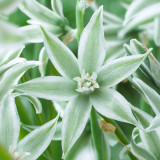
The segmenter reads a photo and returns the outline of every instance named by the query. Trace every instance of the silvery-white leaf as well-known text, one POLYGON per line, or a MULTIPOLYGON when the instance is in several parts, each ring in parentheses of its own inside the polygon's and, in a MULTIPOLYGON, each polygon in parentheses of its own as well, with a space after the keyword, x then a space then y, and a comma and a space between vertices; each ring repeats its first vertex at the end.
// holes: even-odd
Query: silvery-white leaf
POLYGON ((0 47, 3 48, 1 47, 9 49, 14 46, 15 47, 16 45, 16 47, 23 44, 25 42, 24 35, 22 33, 18 32, 18 27, 10 23, 6 22, 2 20, 0 20, 0 36, 1 34, 0 39, 0 47))
POLYGON ((38 66, 40 64, 36 61, 26 61, 15 65, 9 69, 1 76, 0 87, 1 91, 0 89, 0 101, 1 103, 1 99, 8 93, 10 93, 14 90, 11 87, 14 85, 16 85, 21 77, 28 69, 38 66))
POLYGON ((136 144, 135 139, 137 137, 134 136, 134 132, 137 132, 138 131, 137 128, 135 128, 132 133, 132 138, 130 146, 131 150, 134 155, 142 160, 156 160, 156 158, 146 150, 144 146, 142 148, 140 145, 136 144))
POLYGON ((41 74, 41 77, 44 77, 46 72, 46 69, 48 61, 48 55, 44 47, 43 47, 40 52, 39 56, 39 60, 41 64, 39 67, 39 70, 41 74))
POLYGON ((39 127, 30 133, 24 138, 21 140, 20 140, 15 149, 18 153, 23 153, 25 152, 30 154, 24 158, 26 159, 24 160, 34 160, 38 158, 46 149, 49 145, 52 139, 56 129, 56 124, 59 116, 56 117, 56 118, 39 127))
POLYGON ((41 34, 41 30, 39 26, 40 25, 44 26, 45 28, 56 35, 58 35, 62 33, 62 29, 56 26, 50 26, 42 24, 32 24, 34 25, 29 25, 18 28, 18 31, 23 34, 24 38, 26 43, 36 43, 43 42, 43 39, 41 34))
POLYGON ((13 94, 15 97, 19 96, 23 96, 27 98, 33 105, 35 109, 37 115, 38 114, 42 113, 42 107, 41 103, 38 98, 35 97, 28 94, 22 93, 15 93, 13 94))
MULTIPOLYGON (((57 122, 56 129, 55 133, 52 140, 55 141, 57 141, 58 139, 58 141, 62 139, 61 133, 62 123, 63 122, 57 122)), ((33 131, 33 130, 38 128, 39 127, 41 126, 36 126, 30 125, 22 124, 23 129, 24 129, 29 132, 33 131)))
POLYGON ((135 39, 131 39, 130 42, 130 46, 133 53, 131 54, 142 54, 146 53, 146 49, 148 52, 148 49, 141 43, 137 40, 135 39))
MULTIPOLYGON (((147 132, 141 129, 139 129, 140 138, 141 138, 143 144, 143 148, 144 148, 157 159, 160 157, 160 153, 158 148, 160 148, 160 142, 159 131, 156 130, 151 132, 147 132)), ((134 114, 143 127, 144 128, 145 128, 149 127, 150 123, 153 119, 154 118, 145 112, 139 109, 134 107, 133 109, 132 107, 132 112, 133 110, 134 114)))
POLYGON ((54 11, 59 15, 62 17, 64 17, 63 13, 63 9, 62 2, 61 0, 51 0, 51 4, 53 11, 54 11))
POLYGON ((100 67, 103 63, 105 57, 104 40, 103 20, 103 11, 102 7, 94 13, 88 24, 83 31, 80 40, 79 45, 78 56, 79 56, 78 60, 80 65, 80 69, 83 70, 85 69, 85 72, 88 73, 92 74, 92 72, 97 72, 100 67))
POLYGON ((131 111, 131 105, 121 94, 114 90, 106 87, 105 88, 101 87, 102 88, 97 89, 90 97, 91 102, 96 110, 101 114, 109 118, 124 122, 130 123, 136 125, 137 123, 137 122, 134 116, 131 111))
POLYGON ((143 95, 147 100, 147 101, 151 106, 156 115, 159 115, 160 113, 160 106, 159 108, 160 100, 160 95, 154 90, 149 86, 141 80, 138 78, 134 78, 133 80, 136 84, 137 82, 137 84, 141 90, 143 95))
POLYGON ((96 160, 95 154, 94 152, 94 148, 92 143, 92 139, 90 133, 84 132, 86 133, 83 133, 81 137, 80 137, 72 148, 68 153, 66 156, 65 160, 83 160, 81 159, 88 160, 96 160))
POLYGON ((20 10, 26 14, 27 16, 36 21, 41 23, 41 24, 45 23, 43 24, 52 25, 50 26, 54 25, 58 26, 63 24, 64 25, 66 23, 62 17, 61 17, 56 13, 52 11, 46 7, 42 5, 35 0, 23 0, 21 4, 19 6, 20 10))
POLYGON ((160 88, 160 64, 156 58, 155 58, 153 54, 150 54, 149 58, 151 71, 152 76, 157 86, 160 88))
POLYGON ((25 59, 23 58, 16 58, 12 60, 6 64, 2 65, 0 65, 0 75, 1 75, 8 69, 14 65, 20 63, 25 62, 25 59))
POLYGON ((114 60, 110 62, 109 62, 103 66, 100 70, 98 74, 98 80, 97 80, 100 85, 106 86, 110 87, 115 85, 117 84, 134 73, 141 64, 151 51, 150 49, 146 54, 141 55, 141 54, 129 56, 124 57, 114 60))
POLYGON ((155 18, 154 23, 154 28, 155 26, 154 31, 154 40, 157 46, 160 46, 160 16, 159 16, 155 18))
POLYGON ((78 96, 69 102, 65 110, 64 117, 63 115, 62 128, 62 147, 64 155, 64 157, 65 157, 67 153, 75 143, 82 133, 85 127, 89 117, 92 105, 90 103, 88 96, 80 95, 78 95, 78 96))
POLYGON ((16 107, 15 101, 13 96, 9 95, 6 95, 4 99, 2 101, 0 107, 0 143, 4 145, 8 150, 8 152, 10 147, 15 147, 17 145, 18 137, 19 139, 20 127, 20 122, 18 114, 16 107))
POLYGON ((67 77, 73 79, 75 77, 79 76, 80 74, 79 70, 78 61, 75 56, 69 48, 55 36, 52 34, 48 32, 42 28, 44 43, 46 50, 48 54, 48 56, 57 70, 62 76, 67 77))
POLYGON ((160 116, 159 115, 155 117, 151 122, 149 126, 146 130, 149 132, 159 128, 160 126, 160 116))
POLYGON ((19 57, 22 52, 22 51, 24 48, 24 46, 19 46, 15 48, 15 46, 13 49, 5 50, 0 50, 0 66, 6 64, 12 60, 19 57))
POLYGON ((160 3, 160 2, 158 2, 145 8, 139 12, 126 24, 125 25, 119 34, 120 37, 122 37, 127 33, 133 29, 134 29, 140 25, 147 23, 152 21, 155 17, 160 15, 160 9, 159 11, 160 3), (149 11, 151 12, 148 12, 149 11))
POLYGON ((67 78, 52 76, 48 76, 46 77, 36 78, 25 83, 15 86, 15 89, 22 91, 28 94, 32 95, 36 97, 41 98, 58 101, 67 101, 71 99, 75 96, 77 95, 77 93, 75 89, 77 88, 77 86, 76 82, 67 78))
POLYGON ((124 24, 125 24, 139 12, 144 9, 144 8, 149 6, 159 1, 157 0, 151 0, 153 1, 147 0, 134 0, 129 7, 125 15, 125 19, 124 24))

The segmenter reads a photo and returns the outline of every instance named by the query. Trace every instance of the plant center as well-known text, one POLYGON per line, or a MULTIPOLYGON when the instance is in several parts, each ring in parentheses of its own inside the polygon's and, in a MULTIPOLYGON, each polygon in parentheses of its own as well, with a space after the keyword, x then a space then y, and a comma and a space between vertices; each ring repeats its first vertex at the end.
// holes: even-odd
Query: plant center
POLYGON ((31 154, 28 152, 21 152, 21 153, 16 151, 14 148, 11 152, 11 153, 13 156, 15 160, 25 160, 25 157, 31 154))
POLYGON ((92 92, 97 88, 99 88, 99 86, 97 82, 96 83, 97 75, 94 71, 91 76, 89 73, 85 73, 84 70, 81 75, 81 77, 75 77, 73 80, 77 81, 78 85, 78 88, 76 90, 77 92, 86 93, 87 93, 87 94, 92 92))

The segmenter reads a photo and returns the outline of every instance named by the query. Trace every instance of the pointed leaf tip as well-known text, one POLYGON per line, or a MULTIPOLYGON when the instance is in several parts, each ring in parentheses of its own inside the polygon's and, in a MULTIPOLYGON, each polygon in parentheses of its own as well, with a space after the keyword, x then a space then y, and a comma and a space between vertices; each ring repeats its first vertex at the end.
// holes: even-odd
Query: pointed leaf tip
POLYGON ((52 63, 60 74, 64 77, 68 77, 68 78, 72 79, 77 76, 80 75, 78 63, 78 61, 77 59, 70 49, 61 41, 54 35, 51 33, 47 31, 44 30, 46 29, 42 29, 44 44, 45 47, 47 52, 48 56, 50 59, 52 63))
POLYGON ((91 72, 97 72, 98 70, 102 65, 104 61, 105 55, 105 50, 104 46, 105 46, 103 23, 103 7, 101 7, 96 11, 95 11, 86 27, 84 29, 81 36, 79 44, 78 57, 80 58, 78 58, 81 70, 85 69, 85 71, 91 74, 93 73, 91 72))
POLYGON ((28 153, 30 153, 31 154, 26 157, 25 156, 25 160, 34 160, 36 159, 44 152, 51 142, 53 138, 54 133, 55 133, 57 121, 59 116, 56 117, 56 118, 52 120, 37 128, 28 134, 26 137, 19 141, 16 148, 17 152, 21 152, 22 151, 28 153))

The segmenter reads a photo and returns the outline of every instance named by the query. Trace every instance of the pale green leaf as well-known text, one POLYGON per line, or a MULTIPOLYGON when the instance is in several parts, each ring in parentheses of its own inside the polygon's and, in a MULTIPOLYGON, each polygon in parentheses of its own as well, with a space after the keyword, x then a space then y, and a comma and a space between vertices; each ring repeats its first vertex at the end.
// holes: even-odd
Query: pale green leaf
POLYGON ((46 72, 46 69, 48 61, 48 56, 46 51, 44 47, 43 47, 40 52, 39 56, 39 60, 41 64, 39 67, 39 70, 41 74, 41 77, 44 77, 46 72))
POLYGON ((151 122, 149 126, 146 130, 149 132, 159 128, 160 126, 160 116, 159 115, 155 117, 151 122))
POLYGON ((0 110, 0 143, 4 145, 8 150, 8 152, 10 147, 15 147, 17 145, 18 137, 19 139, 20 127, 20 122, 18 114, 16 107, 16 105, 13 96, 6 95, 2 102, 1 101, 0 110))
POLYGON ((23 58, 16 58, 12 60, 6 64, 2 65, 0 65, 0 76, 2 74, 11 67, 15 65, 16 64, 20 63, 25 62, 25 59, 23 58))
POLYGON ((88 160, 96 160, 96 158, 94 152, 94 148, 92 143, 92 139, 90 133, 86 132, 85 131, 77 141, 70 151, 68 153, 66 156, 65 160, 83 160, 81 159, 88 160))
POLYGON ((19 7, 21 10, 23 12, 29 17, 34 20, 40 23, 41 24, 52 25, 50 26, 54 25, 58 26, 63 24, 64 26, 65 22, 63 18, 62 18, 57 14, 46 7, 42 5, 35 0, 23 0, 21 4, 20 3, 19 7))
POLYGON ((157 46, 160 46, 160 16, 158 17, 156 17, 154 21, 154 28, 155 26, 154 31, 154 40, 157 46))
POLYGON ((46 77, 36 78, 25 83, 15 86, 15 89, 22 91, 28 94, 32 95, 36 97, 52 100, 59 101, 66 101, 72 99, 77 93, 75 90, 77 86, 75 82, 69 79, 61 77, 52 76, 48 76, 46 77))
POLYGON ((74 55, 68 47, 56 37, 52 34, 48 32, 43 29, 42 30, 43 32, 44 44, 49 57, 55 67, 59 73, 65 77, 72 78, 79 76, 80 74, 79 72, 78 61, 74 55))
POLYGON ((85 69, 85 72, 88 73, 92 74, 92 72, 97 72, 104 60, 105 56, 105 52, 104 45, 105 47, 104 41, 105 43, 104 39, 103 20, 103 11, 101 7, 100 9, 95 12, 92 17, 90 21, 83 31, 80 40, 78 53, 79 59, 80 69, 83 70, 85 69))
POLYGON ((5 94, 10 93, 14 90, 11 87, 14 85, 16 85, 21 77, 28 69, 38 66, 40 64, 36 61, 26 61, 15 65, 9 69, 1 76, 0 86, 2 93, 1 91, 0 98, 0 102, 4 95, 7 95, 5 94))
POLYGON ((156 58, 155 58, 153 54, 150 54, 149 58, 151 71, 152 75, 153 78, 157 86, 160 88, 160 64, 156 58))
POLYGON ((127 10, 126 15, 125 13, 125 18, 124 25, 135 16, 135 15, 146 7, 147 7, 159 1, 157 0, 151 0, 153 1, 147 0, 134 0, 131 4, 127 10))
POLYGON ((18 28, 18 31, 24 35, 25 41, 25 42, 30 43, 36 43, 44 41, 43 40, 41 34, 41 30, 39 26, 35 25, 28 25, 18 28))
POLYGON ((39 128, 37 127, 41 127, 39 126, 28 125, 23 123, 22 124, 22 128, 29 132, 34 131, 32 130, 39 128))
POLYGON ((62 128, 62 145, 64 156, 64 158, 66 154, 71 148, 80 136, 82 133, 85 127, 88 120, 90 114, 91 108, 92 107, 89 101, 89 100, 88 96, 80 95, 69 102, 67 106, 63 117, 62 128))
MULTIPOLYGON (((52 140, 57 141, 57 140, 61 140, 62 138, 62 134, 61 130, 62 126, 62 122, 57 122, 56 129, 55 133, 52 140)), ((23 129, 24 129, 29 132, 33 131, 33 130, 38 128, 39 127, 41 126, 36 126, 24 124, 22 124, 23 129)))
POLYGON ((158 2, 145 8, 139 12, 126 24, 125 25, 120 34, 120 36, 124 36, 127 33, 133 29, 134 29, 140 25, 151 22, 155 17, 160 15, 160 9, 159 11, 160 3, 158 2))
POLYGON ((131 106, 132 111, 137 119, 138 119, 139 123, 141 124, 143 128, 140 129, 148 128, 147 127, 149 126, 149 122, 152 121, 153 117, 152 119, 152 116, 151 116, 142 110, 138 108, 131 106))
POLYGON ((19 96, 23 96, 27 98, 33 105, 35 109, 37 115, 38 114, 42 113, 42 107, 41 103, 38 98, 35 97, 28 94, 22 93, 15 93, 13 94, 15 97, 19 96))
POLYGON ((25 42, 24 35, 22 33, 18 32, 18 30, 17 26, 14 25, 10 23, 6 22, 2 20, 0 20, 0 25, 1 23, 0 28, 0 47, 6 48, 9 49, 14 46, 15 47, 16 45, 16 47, 23 44, 25 42))
MULTIPOLYGON (((151 154, 158 159, 160 156, 159 147, 160 149, 160 142, 159 131, 152 131, 148 133, 145 131, 141 129, 139 131, 140 137, 142 141, 143 145, 143 148, 147 148, 145 149, 151 154)), ((139 109, 134 107, 133 109, 132 107, 132 109, 134 113, 134 114, 143 127, 144 128, 145 128, 149 127, 150 123, 153 119, 153 117, 152 117, 148 114, 139 109)))
POLYGON ((142 160, 157 160, 155 157, 143 148, 138 146, 133 142, 132 141, 130 147, 133 154, 137 157, 142 160))
POLYGON ((109 86, 109 87, 113 86, 117 84, 134 73, 151 51, 150 49, 146 54, 140 55, 134 55, 121 58, 114 60, 108 63, 101 68, 98 74, 98 80, 99 84, 105 86, 109 86))
POLYGON ((140 146, 136 144, 135 139, 136 137, 133 135, 136 130, 136 128, 135 128, 132 133, 132 139, 134 140, 131 140, 130 149, 131 147, 131 152, 136 156, 142 160, 156 160, 156 158, 146 150, 145 150, 144 146, 143 148, 140 146))
POLYGON ((135 125, 137 122, 134 116, 131 111, 131 105, 121 94, 114 90, 106 87, 104 88, 102 87, 98 89, 90 96, 90 99, 93 105, 98 112, 103 115, 109 118, 124 122, 130 123, 135 125))
MULTIPOLYGON (((39 26, 41 24, 39 24, 34 21, 34 23, 30 25, 28 25, 18 28, 18 30, 24 37, 26 43, 36 43, 43 42, 43 39, 41 34, 41 30, 39 26)), ((41 25, 43 26, 49 31, 53 33, 57 36, 62 33, 62 29, 60 27, 56 26, 48 26, 48 25, 46 26, 42 24, 41 25)), ((28 21, 28 22, 32 22, 30 21, 28 21)), ((33 22, 33 19, 32 21, 33 22)))
POLYGON ((20 153, 23 152, 27 152, 31 154, 27 156, 26 155, 25 160, 34 160, 38 158, 46 149, 50 143, 52 139, 56 129, 56 124, 59 116, 56 117, 56 118, 41 126, 36 129, 30 133, 24 138, 20 141, 19 142, 16 147, 16 151, 20 153))
POLYGON ((0 51, 0 66, 1 66, 8 63, 9 62, 14 59, 19 57, 21 53, 24 48, 24 46, 22 46, 18 47, 20 46, 16 47, 15 49, 15 47, 12 49, 8 50, 4 50, 0 51))
MULTIPOLYGON (((141 43, 137 40, 135 39, 131 39, 130 41, 130 45, 132 54, 142 54, 146 53, 146 49, 148 52, 148 49, 141 43)), ((152 50, 151 48, 150 51, 152 50)))
POLYGON ((125 49, 128 55, 132 55, 133 53, 131 47, 127 44, 125 43, 123 46, 125 49))
POLYGON ((62 1, 60 0, 51 0, 51 4, 53 11, 54 11, 59 15, 62 17, 65 16, 63 14, 63 10, 62 1))
POLYGON ((138 85, 141 90, 143 95, 146 99, 147 101, 151 106, 156 115, 159 115, 160 113, 160 106, 159 108, 160 100, 160 95, 154 90, 149 86, 141 80, 138 78, 134 78, 133 81, 138 85))
POLYGON ((140 130, 140 136, 144 145, 148 151, 150 153, 155 157, 157 158, 155 159, 159 159, 160 155, 159 149, 160 147, 160 141, 159 132, 153 131, 152 131, 149 133, 145 133, 144 131, 140 130))

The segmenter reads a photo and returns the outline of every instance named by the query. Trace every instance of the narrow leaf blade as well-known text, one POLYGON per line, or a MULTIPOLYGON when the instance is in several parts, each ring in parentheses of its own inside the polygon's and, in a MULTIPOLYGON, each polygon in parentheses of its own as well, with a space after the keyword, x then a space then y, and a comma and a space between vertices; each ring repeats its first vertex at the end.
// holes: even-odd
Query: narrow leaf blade
POLYGON ((1 103, 0 108, 0 143, 4 145, 8 150, 8 152, 10 147, 14 147, 18 144, 17 143, 19 137, 20 129, 20 122, 18 114, 16 107, 16 105, 14 101, 14 97, 12 96, 6 95, 6 96, 1 103))
POLYGON ((133 115, 130 108, 131 106, 131 105, 121 94, 114 90, 106 87, 107 88, 101 88, 94 92, 90 97, 91 102, 96 110, 101 114, 109 118, 124 122, 131 123, 131 124, 135 124, 137 123, 136 120, 133 115))
POLYGON ((98 80, 99 84, 103 86, 107 86, 109 87, 113 86, 117 84, 134 73, 144 60, 151 51, 150 49, 146 54, 142 55, 134 55, 121 58, 114 60, 108 63, 102 67, 98 74, 98 80))
POLYGON ((43 77, 34 79, 22 84, 15 86, 15 89, 22 91, 28 94, 32 95, 36 97, 52 100, 59 101, 67 101, 73 98, 77 93, 75 90, 77 86, 76 87, 76 82, 73 81, 69 79, 61 77, 51 76, 46 76, 48 77, 43 77))
POLYGON ((104 60, 105 56, 104 41, 105 43, 104 39, 103 20, 103 11, 101 7, 100 9, 95 12, 92 17, 90 21, 83 31, 80 40, 78 53, 81 70, 84 70, 89 73, 92 74, 92 72, 96 72, 102 64, 104 60))
POLYGON ((56 37, 52 34, 46 31, 42 28, 44 43, 45 47, 49 57, 53 64, 56 68, 59 73, 63 76, 65 77, 72 78, 72 79, 80 74, 79 71, 78 61, 74 55, 68 47, 56 37))
POLYGON ((91 105, 87 96, 80 95, 78 96, 68 103, 68 104, 63 117, 62 130, 62 145, 64 156, 64 157, 74 144, 80 136, 82 133, 85 127, 89 117, 91 109, 91 105))
POLYGON ((24 158, 27 160, 34 160, 38 158, 46 149, 50 143, 52 139, 55 132, 56 126, 57 121, 59 116, 56 117, 56 118, 43 125, 40 127, 39 127, 30 133, 17 144, 16 151, 19 152, 27 152, 31 154, 26 157, 24 158))

